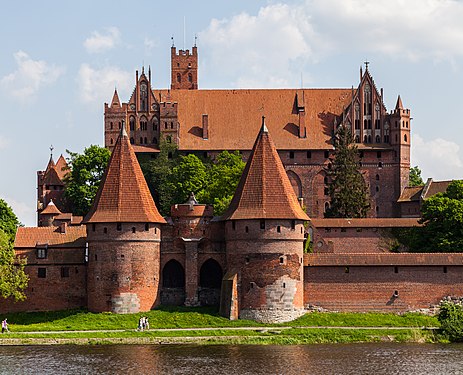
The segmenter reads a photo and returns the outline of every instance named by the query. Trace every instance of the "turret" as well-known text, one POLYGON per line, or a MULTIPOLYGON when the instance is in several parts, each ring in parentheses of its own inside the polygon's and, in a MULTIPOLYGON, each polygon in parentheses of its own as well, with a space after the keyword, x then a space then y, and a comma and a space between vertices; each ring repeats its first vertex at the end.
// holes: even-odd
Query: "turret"
POLYGON ((301 208, 263 119, 262 126, 236 191, 229 208, 220 220, 225 221, 225 233, 227 264, 228 271, 224 279, 221 300, 221 313, 231 318, 235 318, 231 312, 238 311, 240 318, 257 320, 263 322, 279 322, 292 320, 303 313, 303 261, 304 221, 309 219, 306 213, 301 208), (236 306, 232 295, 237 295, 236 306), (234 279, 238 282, 228 282, 234 279))
POLYGON ((108 311, 119 313, 131 313, 150 310, 159 303, 158 294, 160 275, 160 242, 161 226, 165 221, 159 213, 153 200, 124 127, 115 145, 106 171, 91 209, 84 221, 87 227, 88 255, 87 285, 88 291, 88 309, 95 312, 108 311))
POLYGON ((44 210, 41 211, 40 216, 41 217, 38 226, 42 226, 47 227, 53 226, 54 218, 60 215, 61 215, 61 211, 57 208, 52 199, 50 199, 50 201, 44 210))
POLYGON ((396 190, 396 195, 398 198, 406 186, 407 187, 409 183, 410 159, 410 151, 411 139, 410 135, 411 127, 411 123, 410 110, 404 108, 401 98, 399 94, 395 108, 391 113, 389 118, 390 124, 391 144, 394 149, 394 160, 400 164, 399 172, 400 174, 399 178, 395 178, 396 184, 395 188, 396 190))
POLYGON ((114 146, 122 127, 126 122, 126 111, 121 104, 118 93, 116 88, 114 91, 113 97, 110 104, 106 103, 105 104, 104 116, 105 120, 105 146, 111 150, 112 150, 114 146))
POLYGON ((188 50, 179 50, 178 54, 175 46, 171 46, 171 89, 198 89, 198 79, 197 75, 198 67, 198 56, 196 44, 192 49, 192 53, 188 50))

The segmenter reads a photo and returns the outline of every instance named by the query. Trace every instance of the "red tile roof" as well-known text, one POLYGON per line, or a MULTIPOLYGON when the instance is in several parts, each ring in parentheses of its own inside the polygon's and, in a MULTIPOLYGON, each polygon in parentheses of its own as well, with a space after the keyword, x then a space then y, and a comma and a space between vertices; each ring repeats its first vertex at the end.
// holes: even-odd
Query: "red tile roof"
POLYGON ((55 166, 52 167, 47 169, 44 176, 43 181, 44 185, 51 185, 60 186, 64 185, 64 184, 58 173, 55 166))
POLYGON ((248 150, 252 148, 253 134, 258 133, 260 118, 264 113, 277 149, 297 150, 302 149, 328 149, 332 148, 331 138, 334 127, 334 118, 342 113, 343 109, 350 104, 352 97, 352 89, 252 89, 230 90, 155 90, 154 94, 158 100, 178 103, 178 118, 180 130, 179 137, 179 149, 184 150, 248 150), (298 137, 299 116, 295 107, 296 93, 300 107, 304 104, 307 136, 303 138, 298 137), (202 114, 208 114, 208 139, 202 139, 202 114))
POLYGON ((116 142, 106 171, 101 183, 93 205, 90 211, 84 219, 84 223, 115 222, 142 222, 165 223, 165 221, 158 211, 153 200, 146 182, 124 127, 122 133, 116 142))
POLYGON ((304 258, 304 265, 307 266, 403 266, 430 265, 434 266, 445 265, 459 265, 463 266, 463 253, 385 253, 365 254, 355 253, 351 254, 327 253, 314 253, 312 254, 306 254, 304 258))
POLYGON ((309 221, 316 227, 325 228, 365 228, 369 227, 386 228, 403 227, 422 226, 418 222, 419 218, 347 218, 313 218, 309 221))
POLYGON ((406 187, 403 191, 401 195, 398 200, 398 202, 420 201, 420 199, 424 186, 417 186, 415 187, 406 187))
POLYGON ((431 180, 428 185, 427 189, 425 190, 425 194, 423 198, 426 199, 438 193, 442 193, 446 191, 447 188, 452 181, 453 180, 443 181, 435 181, 431 180))
POLYGON ((43 210, 41 212, 42 215, 60 215, 61 213, 61 211, 57 208, 52 199, 51 199, 46 208, 43 210))
POLYGON ((63 155, 60 155, 60 157, 57 162, 55 168, 57 173, 62 181, 69 171, 68 169, 68 165, 63 155))
POLYGON ((86 240, 86 230, 85 226, 74 226, 70 227, 66 227, 66 232, 62 234, 59 227, 19 227, 15 239, 15 248, 29 248, 34 247, 37 245, 60 246, 77 247, 85 246, 86 240))
POLYGON ((290 219, 309 220, 308 216, 301 208, 274 144, 265 125, 263 123, 233 198, 227 211, 220 220, 245 219, 290 219))

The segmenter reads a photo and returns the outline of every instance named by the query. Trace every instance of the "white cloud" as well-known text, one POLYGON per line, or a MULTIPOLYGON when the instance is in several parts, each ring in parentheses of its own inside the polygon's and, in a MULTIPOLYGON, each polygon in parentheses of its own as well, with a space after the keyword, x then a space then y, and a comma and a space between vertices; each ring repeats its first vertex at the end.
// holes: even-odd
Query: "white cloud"
POLYGON ((114 66, 108 66, 101 69, 92 68, 89 64, 84 63, 80 67, 77 80, 79 89, 80 97, 83 102, 92 103, 100 107, 101 103, 110 101, 115 87, 117 87, 120 97, 125 99, 134 83, 134 79, 131 73, 114 66))
POLYGON ((64 73, 65 69, 42 60, 32 60, 27 53, 23 51, 17 51, 14 55, 17 65, 17 69, 13 72, 1 78, 0 85, 13 96, 23 101, 28 100, 36 94, 42 86, 49 85, 53 83, 64 73))
POLYGON ((439 138, 427 141, 417 134, 414 134, 412 142, 412 161, 413 165, 418 165, 422 171, 423 178, 431 177, 435 180, 439 180, 460 179, 463 174, 463 162, 460 156, 460 146, 455 142, 439 138))
POLYGON ((120 30, 116 27, 108 27, 104 29, 104 32, 93 31, 91 36, 84 41, 84 46, 88 53, 99 53, 104 52, 113 48, 119 43, 120 39, 120 30))
POLYGON ((36 226, 36 207, 33 206, 21 201, 16 200, 10 197, 6 196, 7 197, 1 197, 13 210, 20 222, 26 226, 36 226))
POLYGON ((144 43, 145 53, 146 55, 150 55, 152 50, 159 45, 159 39, 151 39, 147 37, 144 38, 144 43))
POLYGON ((399 60, 417 61, 430 58, 436 61, 448 61, 454 64, 457 57, 463 57, 463 2, 452 0, 390 0, 386 1, 358 0, 302 0, 292 5, 277 3, 261 7, 256 16, 244 12, 231 18, 211 20, 209 26, 199 34, 201 45, 205 45, 201 69, 208 71, 219 71, 226 81, 233 80, 236 87, 270 87, 295 86, 299 84, 300 74, 309 63, 325 60, 331 56, 353 53, 364 57, 375 53, 399 60))

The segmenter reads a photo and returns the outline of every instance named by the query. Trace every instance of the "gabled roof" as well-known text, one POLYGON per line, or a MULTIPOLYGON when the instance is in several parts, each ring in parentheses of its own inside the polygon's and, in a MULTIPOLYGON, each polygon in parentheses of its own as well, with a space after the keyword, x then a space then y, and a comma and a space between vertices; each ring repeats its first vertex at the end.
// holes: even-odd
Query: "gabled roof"
POLYGON ((55 167, 55 163, 53 159, 53 157, 51 154, 49 161, 45 170, 45 172, 49 171, 50 169, 55 167))
POLYGON ((274 144, 269 135, 268 130, 263 120, 262 126, 255 143, 233 198, 227 211, 219 220, 247 219, 290 219, 309 220, 308 216, 301 208, 274 144))
POLYGON ((424 186, 415 186, 413 187, 405 187, 401 195, 398 200, 398 202, 403 202, 418 201, 419 203, 424 186))
POLYGON ((251 150, 253 143, 253 135, 259 132, 261 113, 265 113, 270 132, 278 150, 332 149, 332 137, 335 117, 341 115, 344 109, 351 103, 352 95, 352 89, 250 89, 228 90, 154 90, 155 95, 159 102, 176 102, 178 107, 179 135, 179 150, 251 150), (304 106, 306 134, 305 138, 299 138, 299 113, 294 110, 296 95, 298 108, 304 106), (203 139, 202 127, 203 115, 208 115, 208 139, 203 139))
POLYGON ((60 155, 60 156, 55 166, 56 171, 61 180, 63 180, 66 175, 67 175, 69 171, 68 169, 68 165, 63 155, 60 155))
POLYGON ((86 238, 86 230, 85 226, 73 226, 71 227, 67 227, 65 233, 61 232, 60 227, 19 227, 16 234, 14 246, 16 248, 27 248, 36 247, 37 245, 60 246, 83 247, 85 246, 86 238))
POLYGON ((107 168, 101 183, 91 210, 84 219, 84 223, 123 222, 140 222, 165 223, 165 221, 158 211, 153 200, 146 182, 124 127, 123 126, 121 134, 117 140, 115 145, 107 168))
POLYGON ((43 183, 46 185, 54 185, 58 186, 60 185, 64 185, 64 184, 58 173, 56 169, 56 166, 52 166, 49 170, 48 167, 43 178, 43 183))
POLYGON ((43 210, 41 212, 42 215, 60 215, 61 213, 61 211, 57 208, 52 199, 51 199, 46 208, 43 210))
POLYGON ((113 97, 111 103, 111 107, 117 106, 115 107, 121 107, 121 103, 118 94, 117 89, 115 89, 113 97))
POLYGON ((426 199, 438 193, 442 193, 446 192, 447 188, 452 181, 453 180, 441 181, 434 181, 431 177, 426 183, 425 187, 424 187, 422 199, 426 199))

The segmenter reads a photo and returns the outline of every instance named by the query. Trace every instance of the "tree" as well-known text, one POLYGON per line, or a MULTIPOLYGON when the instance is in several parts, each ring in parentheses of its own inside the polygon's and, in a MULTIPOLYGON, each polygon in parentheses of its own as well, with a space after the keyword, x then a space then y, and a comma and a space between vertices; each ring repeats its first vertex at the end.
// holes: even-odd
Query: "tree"
POLYGON ((27 286, 28 277, 24 272, 25 261, 15 257, 13 245, 15 236, 19 222, 13 211, 4 200, 0 199, 0 296, 4 298, 12 297, 16 300, 21 300, 25 299, 25 295, 23 291, 27 286))
POLYGON ((441 325, 441 331, 450 341, 455 342, 459 342, 463 341, 463 311, 461 303, 455 303, 451 301, 441 301, 438 317, 438 319, 441 325))
POLYGON ((174 189, 173 200, 177 203, 184 203, 187 199, 191 192, 195 193, 199 197, 200 193, 204 190, 207 184, 207 173, 206 166, 195 154, 188 154, 190 155, 180 157, 177 165, 172 170, 172 179, 170 183, 172 184, 174 189))
POLYGON ((75 153, 68 150, 66 151, 70 156, 68 159, 69 172, 65 179, 66 188, 65 191, 65 196, 69 203, 73 214, 85 216, 90 209, 97 192, 101 180, 103 176, 111 154, 108 149, 96 145, 92 145, 84 150, 82 154, 75 153))
POLYGON ((409 185, 410 187, 419 186, 423 186, 424 184, 421 174, 421 171, 419 167, 417 166, 410 168, 409 179, 409 185))
POLYGON ((347 127, 339 126, 334 137, 334 156, 331 160, 330 167, 326 169, 328 180, 328 189, 331 200, 331 205, 326 214, 327 217, 356 218, 365 217, 370 207, 368 189, 362 174, 359 169, 358 151, 350 131, 347 127))
POLYGON ((214 213, 217 215, 221 215, 228 207, 235 192, 241 176, 243 172, 245 165, 241 155, 238 151, 231 153, 227 151, 222 151, 217 157, 215 161, 208 170, 207 184, 201 195, 197 197, 208 203, 213 204, 214 208, 214 213))

